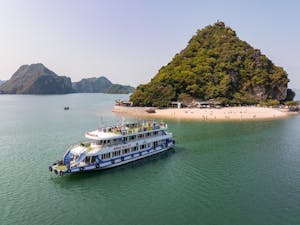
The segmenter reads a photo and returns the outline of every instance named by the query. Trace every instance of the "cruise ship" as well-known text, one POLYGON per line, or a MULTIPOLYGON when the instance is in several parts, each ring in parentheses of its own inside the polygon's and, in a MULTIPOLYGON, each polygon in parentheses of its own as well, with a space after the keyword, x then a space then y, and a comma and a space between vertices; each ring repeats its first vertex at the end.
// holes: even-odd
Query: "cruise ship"
POLYGON ((116 126, 102 128, 97 130, 85 133, 85 137, 89 140, 86 142, 81 142, 70 147, 63 156, 63 159, 49 166, 49 170, 61 176, 65 174, 72 173, 94 170, 100 170, 115 167, 147 157, 167 150, 171 148, 176 144, 171 133, 167 131, 167 124, 163 122, 151 121, 142 122, 126 123, 116 126))

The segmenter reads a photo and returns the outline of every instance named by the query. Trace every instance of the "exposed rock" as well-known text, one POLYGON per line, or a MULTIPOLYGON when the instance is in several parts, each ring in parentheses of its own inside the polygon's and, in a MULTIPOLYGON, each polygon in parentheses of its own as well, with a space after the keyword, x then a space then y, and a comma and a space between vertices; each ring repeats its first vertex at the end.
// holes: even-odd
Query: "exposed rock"
POLYGON ((295 91, 297 91, 295 92, 291 89, 287 89, 287 92, 285 101, 292 101, 295 97, 296 95, 298 99, 299 97, 300 96, 295 93, 298 91, 300 91, 296 89, 295 91))
POLYGON ((65 76, 59 76, 52 71, 47 68, 41 63, 26 65, 21 66, 12 76, 8 81, 1 85, 0 89, 0 93, 5 94, 63 94, 70 93, 74 92, 70 78, 65 76))

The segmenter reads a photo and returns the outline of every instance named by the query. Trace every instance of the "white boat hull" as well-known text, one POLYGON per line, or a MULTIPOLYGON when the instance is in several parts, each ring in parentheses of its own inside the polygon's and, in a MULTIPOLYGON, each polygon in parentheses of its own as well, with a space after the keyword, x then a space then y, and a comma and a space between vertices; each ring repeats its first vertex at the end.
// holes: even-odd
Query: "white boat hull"
POLYGON ((63 156, 63 159, 49 166, 49 170, 61 176, 68 173, 73 173, 85 171, 106 169, 126 164, 159 153, 163 152, 173 147, 175 143, 171 133, 167 131, 167 124, 163 122, 159 122, 151 121, 153 122, 133 123, 129 123, 119 126, 115 126, 94 130, 96 131, 86 132, 85 137, 92 141, 88 142, 81 142, 70 147, 63 156))
POLYGON ((152 148, 137 152, 123 157, 123 160, 121 159, 122 157, 121 157, 96 164, 90 165, 80 166, 70 167, 69 169, 57 171, 55 168, 56 165, 52 165, 51 168, 55 173, 61 175, 61 176, 68 173, 73 173, 89 171, 96 170, 102 170, 111 168, 119 166, 145 158, 156 154, 161 153, 170 149, 174 147, 174 142, 169 142, 167 145, 163 146, 157 146, 156 148, 152 148))

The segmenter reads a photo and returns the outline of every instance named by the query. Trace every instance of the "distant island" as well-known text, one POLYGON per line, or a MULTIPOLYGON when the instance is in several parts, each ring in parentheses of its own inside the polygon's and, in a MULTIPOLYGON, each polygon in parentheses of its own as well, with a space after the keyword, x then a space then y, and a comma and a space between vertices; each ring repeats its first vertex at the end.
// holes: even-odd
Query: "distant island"
POLYGON ((39 63, 37 64, 27 65, 23 65, 14 73, 10 79, 0 86, 0 93, 3 94, 63 94, 70 93, 74 92, 72 87, 71 78, 64 76, 59 76, 52 71, 46 68, 43 64, 39 63))
POLYGON ((127 94, 132 92, 135 90, 133 87, 126 85, 114 84, 105 77, 93 78, 82 79, 81 81, 72 83, 71 78, 64 76, 60 76, 50 70, 41 63, 26 65, 21 66, 12 76, 8 81, 4 82, 0 82, 0 94, 57 94, 80 93, 110 93, 127 94))
POLYGON ((4 83, 7 81, 1 80, 0 81, 0 86, 4 83))
POLYGON ((277 66, 259 50, 254 48, 246 42, 239 39, 234 30, 227 26, 222 22, 219 21, 214 24, 206 27, 195 34, 188 43, 187 47, 177 54, 174 57, 166 66, 163 66, 149 83, 138 86, 136 90, 130 97, 130 101, 132 101, 134 106, 151 106, 162 107, 169 106, 171 102, 178 101, 189 103, 194 100, 203 101, 215 101, 223 105, 254 105, 263 102, 279 103, 280 102, 293 100, 295 94, 292 90, 287 88, 289 80, 286 71, 282 68, 277 66))
POLYGON ((110 93, 115 94, 117 93, 122 94, 126 94, 134 92, 135 88, 132 87, 127 85, 114 84, 104 76, 102 76, 98 78, 95 77, 91 78, 85 78, 78 82, 73 82, 72 85, 74 89, 77 93, 110 93))

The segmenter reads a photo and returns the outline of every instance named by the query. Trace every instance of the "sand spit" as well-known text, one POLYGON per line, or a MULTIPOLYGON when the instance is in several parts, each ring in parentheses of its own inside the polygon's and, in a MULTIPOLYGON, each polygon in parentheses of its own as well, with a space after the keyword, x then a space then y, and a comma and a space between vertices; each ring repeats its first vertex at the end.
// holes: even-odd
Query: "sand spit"
POLYGON ((239 107, 208 108, 175 108, 159 109, 155 109, 155 113, 148 113, 146 110, 150 108, 144 107, 131 107, 115 106, 112 111, 116 113, 126 114, 137 117, 165 118, 170 119, 194 120, 198 120, 202 121, 207 120, 209 121, 218 120, 222 121, 227 120, 247 120, 270 119, 276 119, 283 118, 296 113, 290 113, 287 109, 283 109, 251 106, 239 107))

